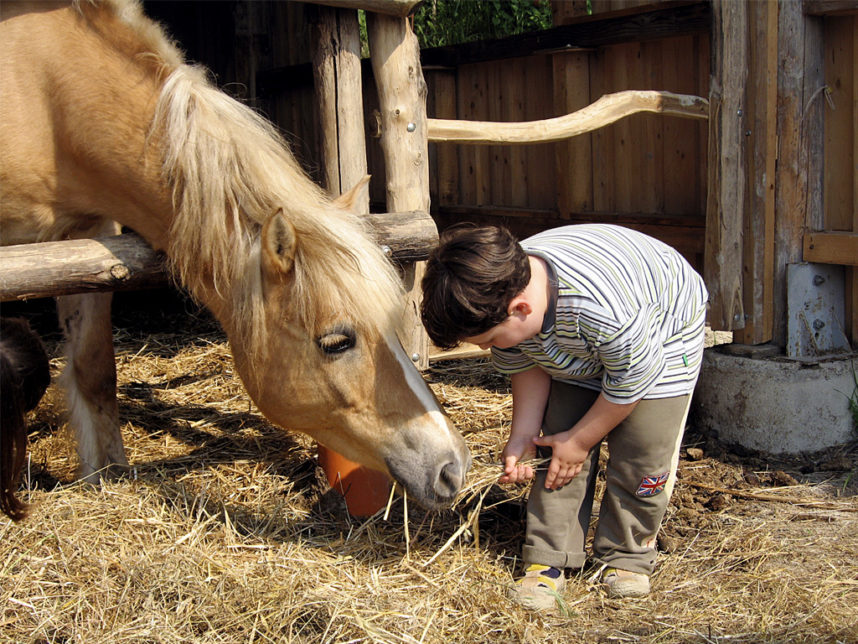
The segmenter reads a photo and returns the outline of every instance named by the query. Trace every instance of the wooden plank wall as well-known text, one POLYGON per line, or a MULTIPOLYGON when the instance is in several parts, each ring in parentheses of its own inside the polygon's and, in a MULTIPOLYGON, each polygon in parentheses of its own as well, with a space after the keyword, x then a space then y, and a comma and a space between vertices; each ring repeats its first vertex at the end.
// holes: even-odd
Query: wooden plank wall
MULTIPOLYGON (((855 3, 806 0, 748 1, 749 80, 744 114, 747 180, 742 229, 743 251, 737 265, 723 269, 741 272, 744 328, 736 331, 736 342, 782 344, 785 337, 785 265, 803 259, 799 240, 804 230, 858 232, 858 43, 855 3)), ((609 221, 639 228, 676 246, 701 270, 705 233, 707 124, 641 114, 600 131, 562 143, 515 147, 430 146, 433 214, 441 227, 462 220, 505 223, 522 235, 566 222, 609 221)), ((679 34, 663 27, 648 31, 650 38, 639 43, 636 14, 654 9, 689 16, 684 0, 592 0, 594 16, 587 16, 587 0, 552 2, 555 25, 568 25, 589 48, 563 51, 533 47, 525 57, 464 63, 457 57, 437 59, 444 67, 426 67, 429 117, 510 121, 544 118, 576 111, 607 92, 629 89, 661 89, 708 96, 711 43, 705 26, 679 34)), ((309 22, 315 9, 299 3, 232 2, 146 2, 146 11, 165 21, 192 58, 210 66, 226 90, 256 105, 282 128, 305 167, 319 179, 316 113, 310 69, 300 66, 309 59, 309 22)), ((371 133, 377 98, 370 76, 364 71, 364 97, 373 205, 384 204, 384 172, 380 148, 371 133)), ((858 274, 848 267, 847 334, 858 344, 858 274)), ((501 45, 468 50, 509 55, 501 45)))
MULTIPOLYGON (((637 227, 679 248, 700 269, 702 261, 706 174, 706 123, 643 114, 565 143, 528 146, 431 145, 432 210, 441 227, 462 219, 504 222, 522 236, 567 222, 608 221, 637 227)), ((423 70, 429 87, 428 116, 465 119, 509 121, 535 120, 564 114, 588 105, 605 93, 627 89, 663 89, 706 96, 708 92, 708 35, 701 34, 640 42, 626 42, 571 52, 539 52, 531 55, 423 70)), ((180 41, 189 45, 191 57, 212 67, 221 86, 256 106, 281 128, 305 168, 320 182, 318 128, 311 73, 300 66, 309 59, 310 25, 317 8, 298 3, 240 2, 147 2, 147 8, 162 14, 180 41), (273 75, 271 87, 266 86, 269 70, 285 72, 273 75), (212 29, 225 32, 214 39, 205 36, 212 29)), ((364 96, 371 199, 376 210, 385 202, 383 155, 372 132, 377 100, 370 72, 364 68, 364 96)), ((608 4, 595 2, 595 9, 634 13, 641 1, 613 0, 608 4)), ((627 27, 625 37, 634 38, 637 32, 627 27)), ((571 3, 554 3, 562 9, 571 3)))
MULTIPOLYGON (((615 222, 637 228, 676 246, 698 269, 702 267, 707 165, 707 126, 702 122, 651 115, 636 115, 597 131, 562 143, 525 146, 474 146, 439 144, 434 146, 433 211, 442 227, 458 221, 500 221, 522 235, 565 223, 591 221, 615 222)), ((654 89, 708 96, 709 34, 700 34, 642 42, 622 43, 588 50, 566 51, 464 65, 452 70, 424 70, 430 88, 429 117, 500 121, 526 121, 553 117, 580 109, 605 94, 628 89, 654 89)))
MULTIPOLYGON (((858 15, 828 16, 823 19, 823 37, 825 76, 825 86, 829 88, 824 106, 824 144, 823 229, 827 231, 850 231, 858 234, 858 138, 858 15)), ((858 345, 858 267, 847 268, 846 316, 848 333, 854 346, 858 345)))

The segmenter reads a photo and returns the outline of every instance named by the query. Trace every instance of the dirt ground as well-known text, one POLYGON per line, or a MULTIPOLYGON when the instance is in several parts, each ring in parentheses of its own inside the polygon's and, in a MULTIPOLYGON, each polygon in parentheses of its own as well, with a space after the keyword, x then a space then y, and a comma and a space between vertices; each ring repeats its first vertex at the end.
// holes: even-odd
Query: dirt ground
MULTIPOLYGON (((452 510, 428 514, 396 496, 386 511, 364 521, 349 517, 317 471, 312 440, 271 427, 256 411, 233 374, 229 351, 216 324, 185 299, 119 295, 115 322, 122 431, 132 468, 126 477, 94 487, 73 482, 75 456, 63 421, 63 402, 54 385, 31 418, 30 456, 21 496, 33 504, 30 518, 19 524, 0 519, 0 642, 779 642, 858 642, 858 445, 797 458, 776 459, 727 446, 689 426, 684 442, 677 486, 659 542, 660 555, 651 598, 623 601, 607 599, 595 581, 596 570, 575 571, 554 615, 533 615, 508 603, 504 593, 519 570, 526 490, 492 484, 512 411, 508 383, 483 360, 437 362, 425 376, 466 439, 474 457, 473 483, 452 510)), ((3 315, 26 314, 47 337, 55 377, 63 364, 50 304, 3 305, 3 315)))

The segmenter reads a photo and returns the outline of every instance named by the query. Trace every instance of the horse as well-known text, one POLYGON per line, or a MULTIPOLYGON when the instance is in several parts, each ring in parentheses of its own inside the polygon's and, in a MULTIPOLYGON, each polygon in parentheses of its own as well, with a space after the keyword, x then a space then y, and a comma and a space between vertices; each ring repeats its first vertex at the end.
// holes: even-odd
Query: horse
MULTIPOLYGON (((238 375, 261 413, 276 425, 303 433, 350 459, 391 476, 414 500, 431 509, 449 505, 462 485, 471 460, 466 445, 397 339, 405 307, 400 277, 361 218, 341 206, 305 174, 272 124, 213 85, 204 69, 189 65, 161 27, 146 17, 137 0, 82 0, 58 9, 35 2, 35 12, 25 13, 12 2, 2 3, 8 17, 0 23, 0 238, 2 245, 116 234, 119 225, 132 229, 166 257, 173 279, 212 312, 227 336, 238 375)), ((81 480, 96 481, 108 470, 128 468, 117 418, 116 373, 110 316, 111 294, 88 294, 57 297, 58 316, 66 337, 67 366, 59 380, 68 393, 69 423, 75 430, 81 480)))
POLYGON ((50 370, 48 356, 39 338, 32 330, 26 320, 19 318, 0 318, 0 510, 15 521, 19 521, 26 517, 28 507, 17 499, 15 492, 26 455, 27 433, 26 413, 37 406, 50 383, 50 370))

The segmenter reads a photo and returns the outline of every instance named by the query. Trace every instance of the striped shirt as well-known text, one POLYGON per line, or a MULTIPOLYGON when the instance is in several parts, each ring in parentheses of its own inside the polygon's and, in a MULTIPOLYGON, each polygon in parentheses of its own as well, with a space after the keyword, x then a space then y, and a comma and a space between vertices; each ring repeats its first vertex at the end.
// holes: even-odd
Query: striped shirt
POLYGON ((492 348, 493 363, 500 372, 511 375, 538 366, 558 380, 601 391, 609 401, 622 404, 642 399, 664 398, 691 394, 702 362, 707 293, 702 279, 676 250, 659 241, 635 231, 614 225, 587 224, 568 226, 546 231, 524 240, 521 244, 528 255, 539 257, 547 263, 553 296, 540 333, 508 350, 492 348))

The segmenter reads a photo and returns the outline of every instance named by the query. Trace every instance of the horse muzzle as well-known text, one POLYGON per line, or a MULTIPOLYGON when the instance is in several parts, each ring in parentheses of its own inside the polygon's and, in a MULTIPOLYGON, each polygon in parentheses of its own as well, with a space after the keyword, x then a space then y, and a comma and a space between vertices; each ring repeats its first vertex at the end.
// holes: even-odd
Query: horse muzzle
POLYGON ((471 465, 471 456, 463 440, 460 445, 456 445, 454 449, 428 454, 405 453, 389 456, 385 461, 391 475, 405 490, 409 497, 428 509, 439 509, 450 506, 464 484, 467 473, 471 465))

